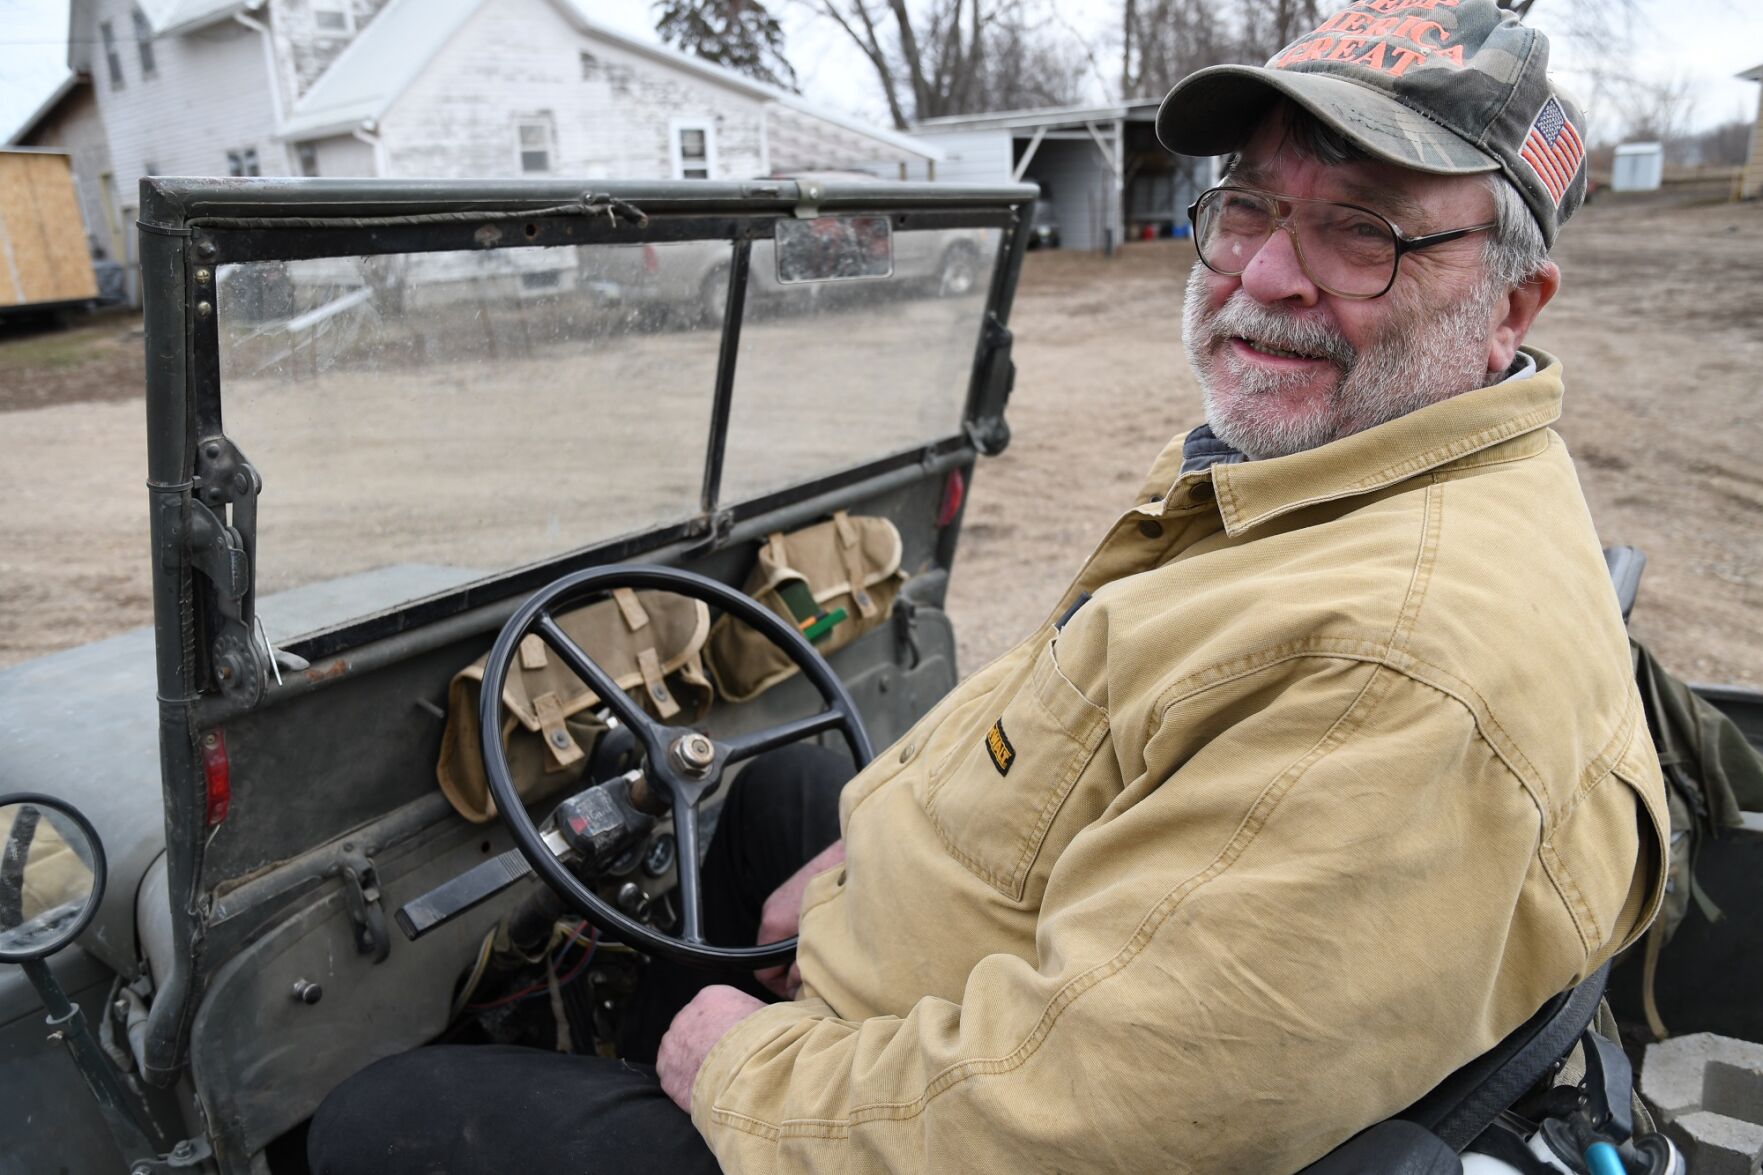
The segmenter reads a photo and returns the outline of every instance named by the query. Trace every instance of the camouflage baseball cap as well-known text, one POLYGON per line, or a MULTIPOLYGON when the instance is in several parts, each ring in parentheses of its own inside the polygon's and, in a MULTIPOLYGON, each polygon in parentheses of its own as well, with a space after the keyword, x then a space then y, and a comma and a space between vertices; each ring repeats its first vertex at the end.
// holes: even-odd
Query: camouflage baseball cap
POLYGON ((1548 81, 1549 40, 1488 0, 1358 0, 1297 38, 1261 67, 1226 65, 1199 70, 1176 85, 1161 103, 1156 124, 1159 140, 1173 152, 1192 155, 1223 154, 1240 148, 1271 106, 1281 97, 1291 100, 1374 157, 1431 174, 1468 174, 1500 170, 1515 184, 1538 221, 1546 241, 1552 246, 1559 228, 1582 204, 1585 192, 1585 120, 1577 105, 1548 81))

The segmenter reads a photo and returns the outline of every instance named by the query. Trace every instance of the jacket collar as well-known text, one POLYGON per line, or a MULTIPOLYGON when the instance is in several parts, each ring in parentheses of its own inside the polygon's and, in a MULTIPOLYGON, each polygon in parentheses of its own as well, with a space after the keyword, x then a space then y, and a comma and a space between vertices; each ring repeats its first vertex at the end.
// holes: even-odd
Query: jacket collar
POLYGON ((1538 369, 1530 378, 1507 381, 1463 393, 1346 438, 1289 456, 1213 466, 1210 471, 1226 532, 1233 537, 1280 515, 1315 504, 1372 492, 1541 430, 1560 417, 1563 390, 1560 360, 1535 348, 1526 348, 1537 361, 1538 369))

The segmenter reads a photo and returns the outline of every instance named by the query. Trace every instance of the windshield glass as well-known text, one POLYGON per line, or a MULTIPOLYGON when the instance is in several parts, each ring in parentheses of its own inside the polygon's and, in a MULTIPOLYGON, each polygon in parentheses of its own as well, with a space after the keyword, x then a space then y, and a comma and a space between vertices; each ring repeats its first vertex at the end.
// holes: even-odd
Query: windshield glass
MULTIPOLYGON (((705 511, 705 475, 733 244, 717 240, 341 257, 222 265, 217 273, 220 372, 225 432, 261 473, 256 578, 260 616, 277 642, 622 536, 685 521, 705 511)), ((957 434, 1000 233, 996 228, 896 232, 892 273, 880 278, 780 285, 771 240, 755 242, 718 504, 734 503, 957 434)))
MULTIPOLYGON (((721 332, 700 322, 690 279, 707 265, 726 264, 726 241, 336 258, 223 266, 219 275, 220 359, 226 430, 263 477, 258 536, 258 598, 312 583, 394 568, 358 584, 350 614, 360 615, 599 540, 688 517, 697 511, 721 332)), ((262 615, 273 633, 279 628, 273 600, 265 600, 262 615)))
POLYGON ((783 285, 776 282, 776 251, 772 240, 756 242, 752 255, 753 284, 742 332, 722 488, 724 501, 739 501, 959 433, 988 286, 1002 233, 977 227, 893 233, 893 272, 889 278, 783 285))

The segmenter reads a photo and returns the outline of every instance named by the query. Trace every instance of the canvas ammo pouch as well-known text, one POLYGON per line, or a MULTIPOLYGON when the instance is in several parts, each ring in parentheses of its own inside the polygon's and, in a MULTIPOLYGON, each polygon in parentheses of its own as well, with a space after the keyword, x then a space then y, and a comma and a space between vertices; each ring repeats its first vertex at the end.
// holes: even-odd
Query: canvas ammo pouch
MULTIPOLYGON (((671 593, 619 588, 608 599, 555 617, 560 627, 647 710, 664 721, 684 723, 699 720, 708 710, 713 694, 701 660, 710 627, 707 604, 671 593)), ((595 715, 601 701, 537 635, 527 635, 520 644, 503 689, 505 718, 501 736, 517 791, 530 802, 580 780, 586 772, 595 741, 604 726, 595 715)), ((456 810, 471 821, 486 822, 497 813, 483 772, 478 711, 486 656, 455 674, 449 686, 449 711, 437 768, 438 784, 456 810)))
MULTIPOLYGON (((851 516, 839 510, 829 520, 789 533, 773 533, 762 545, 744 590, 801 631, 822 654, 830 653, 885 622, 904 579, 901 569, 902 547, 899 532, 891 521, 883 517, 851 516)), ((782 650, 749 626, 725 615, 711 629, 709 656, 711 670, 719 695, 732 702, 747 701, 799 671, 782 650)))

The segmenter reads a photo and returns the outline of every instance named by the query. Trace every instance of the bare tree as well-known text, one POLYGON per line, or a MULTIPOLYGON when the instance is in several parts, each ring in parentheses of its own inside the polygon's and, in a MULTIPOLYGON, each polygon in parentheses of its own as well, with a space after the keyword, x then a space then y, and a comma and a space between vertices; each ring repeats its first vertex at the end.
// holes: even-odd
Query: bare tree
POLYGON ((663 41, 699 57, 748 76, 793 91, 799 89, 796 73, 784 54, 784 34, 780 24, 761 0, 660 0, 654 5, 657 31, 663 41))
POLYGON ((1163 92, 1187 74, 1211 64, 1259 62, 1320 20, 1318 0, 1235 0, 1229 4, 1213 0, 1126 0, 1123 9, 1121 87, 1123 97, 1152 96, 1163 92))
POLYGON ((1629 141, 1644 140, 1671 143, 1685 137, 1695 107, 1692 79, 1686 74, 1653 79, 1627 77, 1614 92, 1614 104, 1620 120, 1620 135, 1629 141))
POLYGON ((906 0, 803 0, 810 8, 841 28, 872 64, 896 126, 904 130, 914 120, 1019 105, 1037 105, 1071 101, 1081 88, 1084 65, 1061 50, 1042 24, 1034 20, 1025 0, 931 0, 910 6, 906 0))

